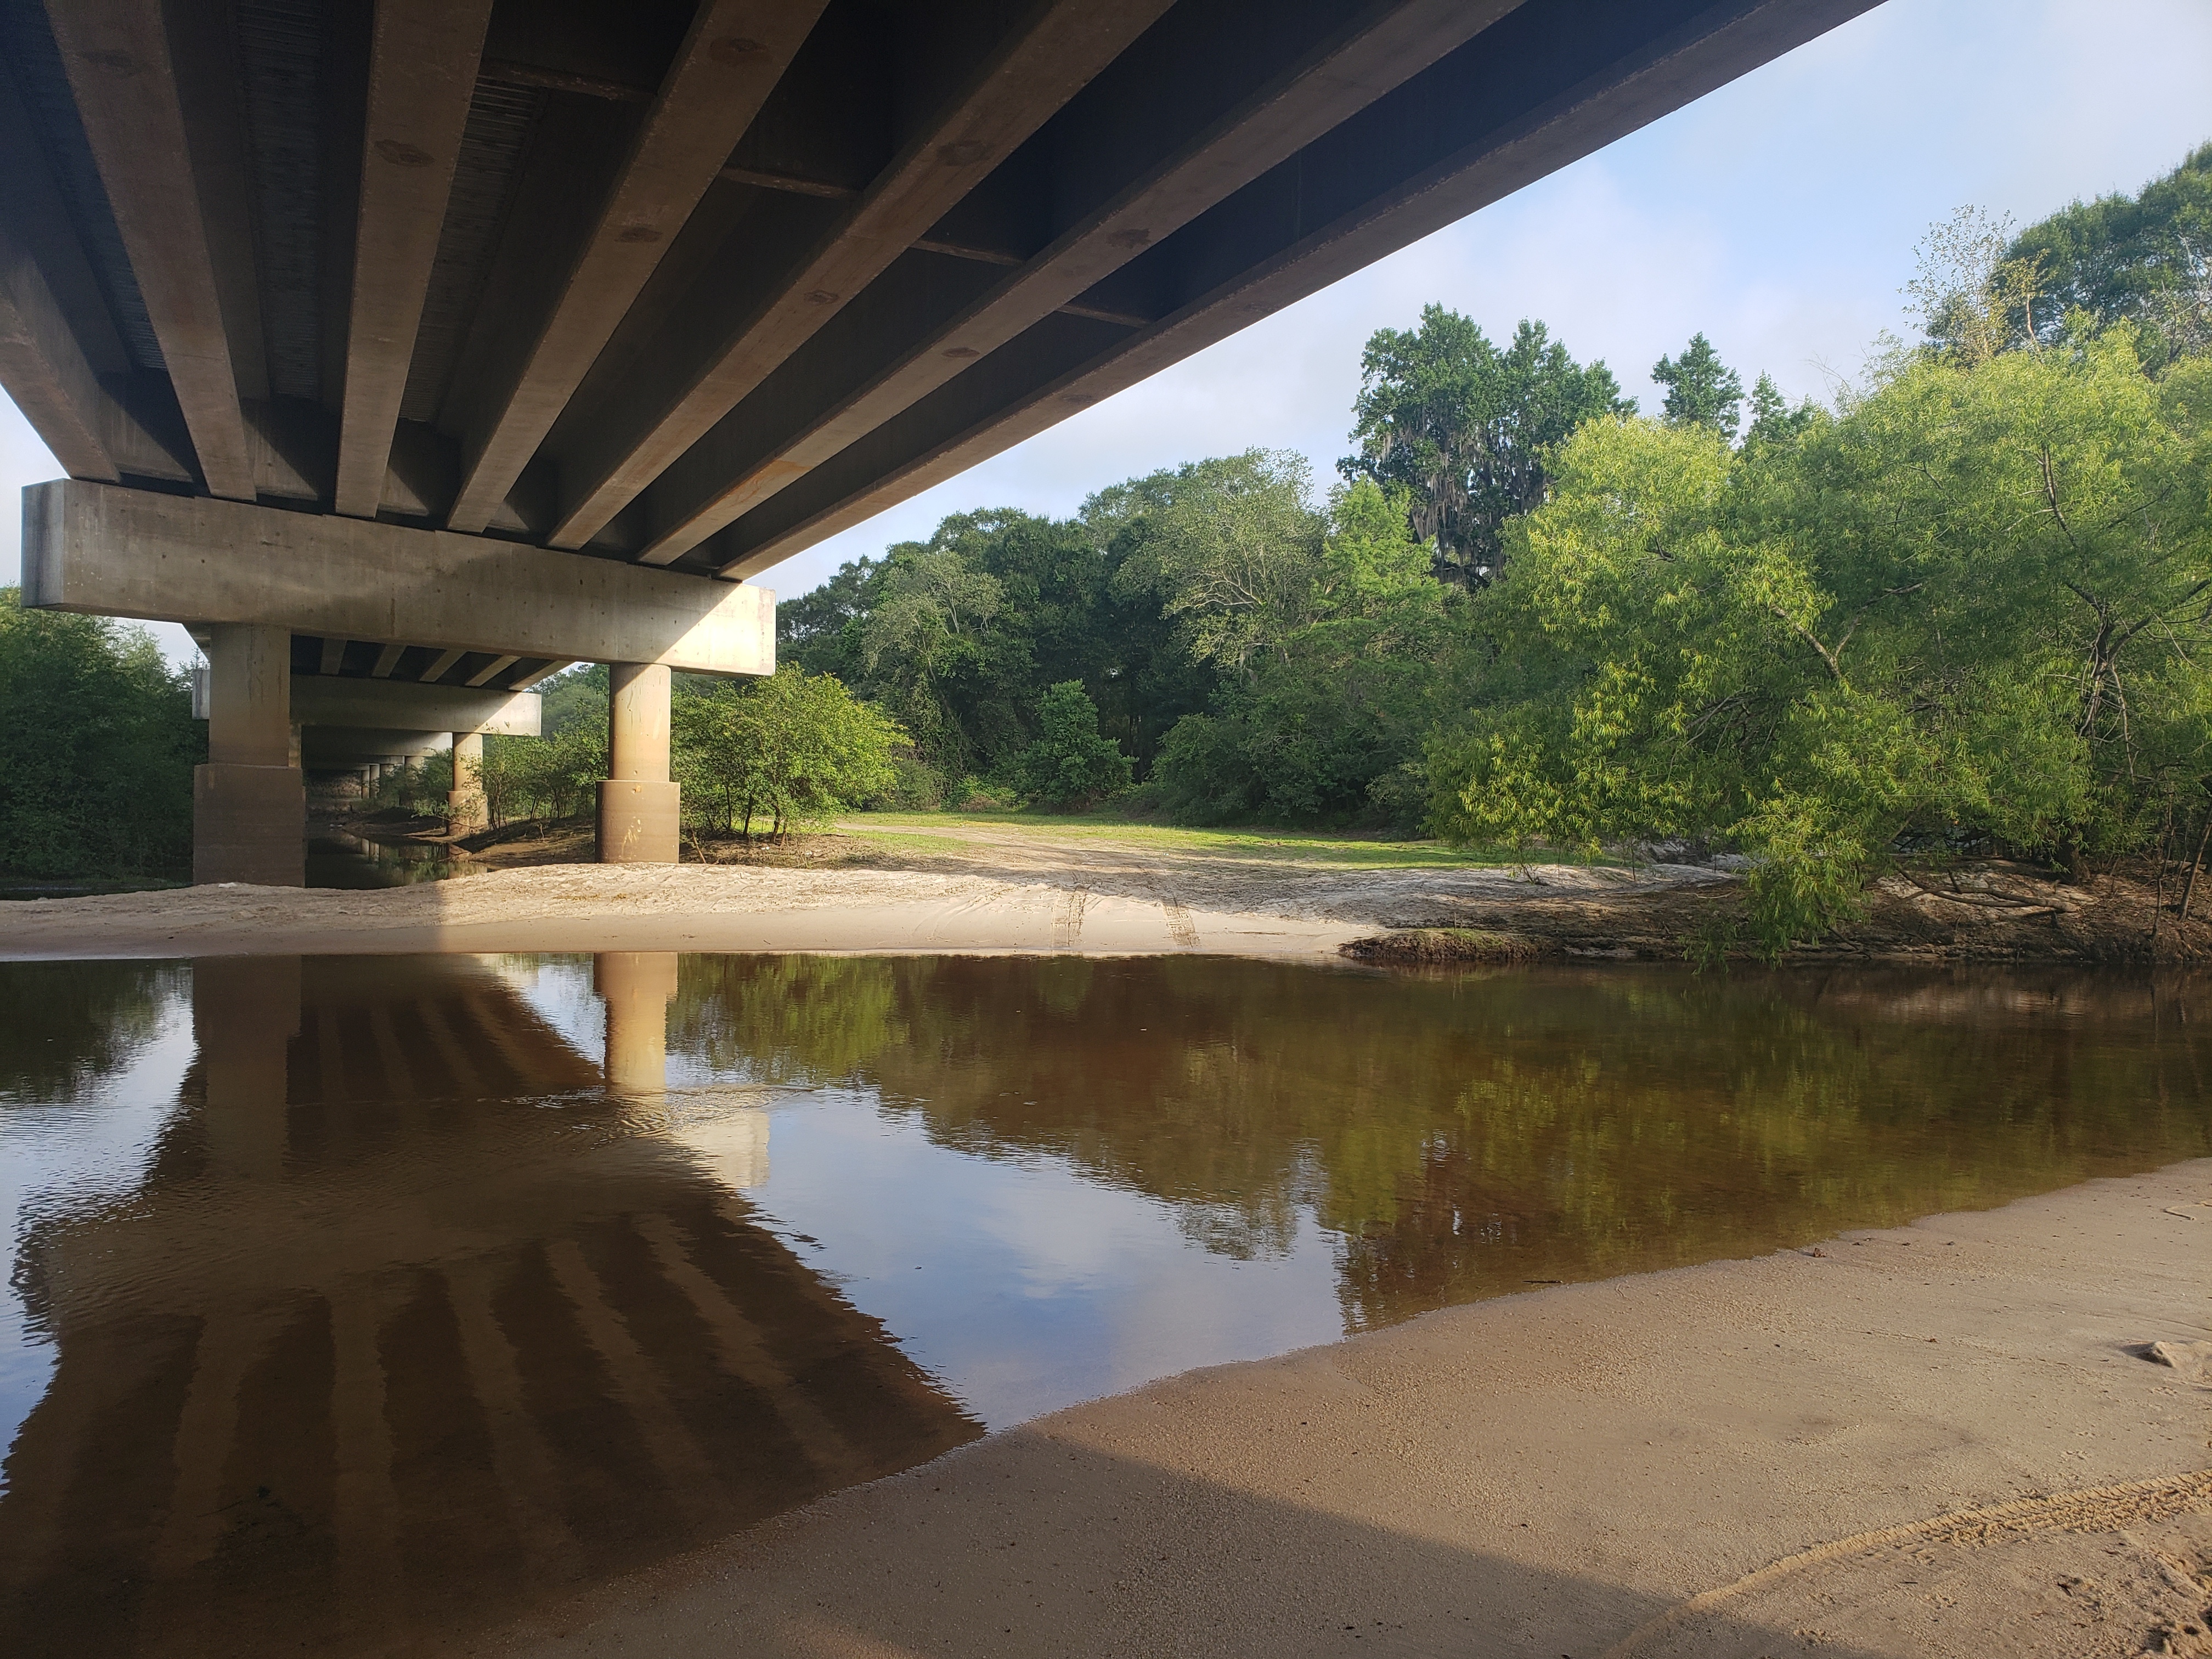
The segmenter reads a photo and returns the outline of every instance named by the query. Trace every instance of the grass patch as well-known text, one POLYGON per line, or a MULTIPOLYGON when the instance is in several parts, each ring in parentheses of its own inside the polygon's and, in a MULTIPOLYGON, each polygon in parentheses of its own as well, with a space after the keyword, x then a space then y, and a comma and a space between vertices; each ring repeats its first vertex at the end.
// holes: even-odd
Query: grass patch
POLYGON ((848 818, 841 821, 837 833, 842 837, 862 844, 870 850, 924 857, 964 857, 972 851, 972 844, 953 834, 903 833, 896 830, 878 830, 868 826, 878 815, 871 814, 864 818, 848 818))
POLYGON ((943 844, 963 828, 1011 830, 1051 839, 1097 840, 1155 849, 1262 862, 1303 862, 1361 868, 1509 867, 1528 863, 1625 866, 1625 860, 1547 851, 1529 854, 1497 847, 1458 848, 1436 840, 1395 840, 1348 833, 1248 828, 1210 829, 1160 825, 1105 811, 1063 815, 1006 811, 1003 812, 875 812, 846 817, 840 825, 845 833, 870 839, 896 839, 902 848, 943 844))

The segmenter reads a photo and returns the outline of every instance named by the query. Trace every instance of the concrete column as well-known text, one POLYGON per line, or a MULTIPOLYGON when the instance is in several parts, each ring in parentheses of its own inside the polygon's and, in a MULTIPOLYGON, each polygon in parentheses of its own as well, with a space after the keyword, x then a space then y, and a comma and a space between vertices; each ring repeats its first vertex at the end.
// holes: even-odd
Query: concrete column
POLYGON ((594 957, 594 985, 604 1003, 605 1026, 605 1073, 609 1087, 620 1093, 657 1094, 665 1091, 666 1008, 678 987, 678 957, 673 952, 605 952, 594 957))
POLYGON ((488 809, 480 782, 485 743, 483 732, 453 732, 452 741, 453 786, 448 796, 448 830, 456 834, 474 831, 488 825, 488 809))
POLYGON ((295 886, 305 884, 304 791, 290 717, 289 632, 284 628, 228 623, 209 630, 210 682, 209 762, 196 769, 194 782, 194 882, 234 882, 295 886))
POLYGON ((600 786, 597 823, 599 862, 673 864, 678 860, 679 788, 669 777, 671 671, 665 664, 614 664, 611 670, 610 778, 600 786))

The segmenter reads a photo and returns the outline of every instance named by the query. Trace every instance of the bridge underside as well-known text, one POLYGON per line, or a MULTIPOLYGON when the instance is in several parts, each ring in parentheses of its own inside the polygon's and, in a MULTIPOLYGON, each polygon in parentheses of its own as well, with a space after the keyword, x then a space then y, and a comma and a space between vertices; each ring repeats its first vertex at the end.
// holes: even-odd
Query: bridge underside
MULTIPOLYGON (((76 482, 27 510, 27 600, 266 633, 216 661, 262 659, 276 635, 314 640, 318 674, 512 690, 574 659, 615 662, 647 728, 669 667, 750 674, 771 670, 773 595, 738 585, 751 575, 1644 124, 1868 8, 1861 0, 0 0, 0 380, 76 482), (437 570, 477 571, 467 606, 439 605, 437 570), (767 645, 692 652, 697 629, 767 645), (168 552, 158 560, 128 544, 149 523, 168 552), (202 609, 227 574, 229 610, 202 609)), ((652 823, 614 836, 637 857, 673 857, 673 796, 648 729, 624 774, 652 789, 652 823)))

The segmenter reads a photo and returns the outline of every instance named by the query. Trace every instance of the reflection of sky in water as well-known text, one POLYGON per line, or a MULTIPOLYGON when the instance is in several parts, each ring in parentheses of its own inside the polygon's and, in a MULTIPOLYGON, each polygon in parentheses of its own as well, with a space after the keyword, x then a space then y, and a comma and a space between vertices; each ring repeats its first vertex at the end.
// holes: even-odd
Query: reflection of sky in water
MULTIPOLYGON (((156 1135, 179 1104, 178 1084, 191 1063, 195 1049, 188 979, 180 974, 161 986, 158 1015, 149 1035, 114 1073, 88 1080, 72 1097, 58 1102, 31 1101, 0 1088, 0 1207, 11 1258, 27 1225, 46 1211, 87 1209, 105 1198, 125 1195, 140 1182, 156 1135)), ((29 1327, 21 1287, 11 1278, 0 1304, 0 1449, 9 1445, 46 1387, 55 1364, 52 1346, 29 1327)))
MULTIPOLYGON (((767 1182, 744 1193, 758 1216, 863 1311, 881 1321, 904 1350, 994 1429, 1182 1370, 1264 1356, 1334 1339, 1344 1330, 1332 1238, 1302 1212, 1285 1254, 1244 1261, 1196 1247, 1169 1204, 1089 1179, 1053 1158, 988 1158, 932 1144, 915 1116, 884 1110, 873 1091, 777 1089, 752 1097, 770 1113, 767 1182)), ((599 1052, 604 1022, 588 957, 506 959, 501 972, 543 1018, 586 1054, 599 1052)), ((714 1111, 713 1085, 732 1080, 695 1057, 672 1053, 666 1075, 681 1097, 675 1115, 696 1120, 714 1111)))
POLYGON ((784 1235, 804 1234, 821 1241, 805 1259, 836 1279, 855 1305, 882 1320, 911 1354, 994 1428, 1183 1369, 1260 1356, 1335 1338, 1343 1330, 1329 1239, 1304 1217, 1286 1255, 1243 1262, 1194 1247, 1166 1204, 1082 1178, 1055 1160, 994 1161, 932 1146, 913 1118, 886 1119, 870 1096, 826 1091, 783 1099, 773 1112, 769 1184, 748 1195, 784 1235))

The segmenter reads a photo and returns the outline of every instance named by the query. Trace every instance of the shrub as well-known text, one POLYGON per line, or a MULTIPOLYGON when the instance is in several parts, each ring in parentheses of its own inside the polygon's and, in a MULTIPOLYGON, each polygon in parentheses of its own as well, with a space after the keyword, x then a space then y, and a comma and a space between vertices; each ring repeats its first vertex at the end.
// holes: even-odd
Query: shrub
POLYGON ((1099 732, 1097 708, 1079 681, 1069 680, 1051 686, 1037 702, 1039 736, 1018 758, 1015 769, 1018 787, 1034 800, 1063 809, 1085 805, 1126 790, 1132 781, 1131 762, 1116 744, 1099 732))

